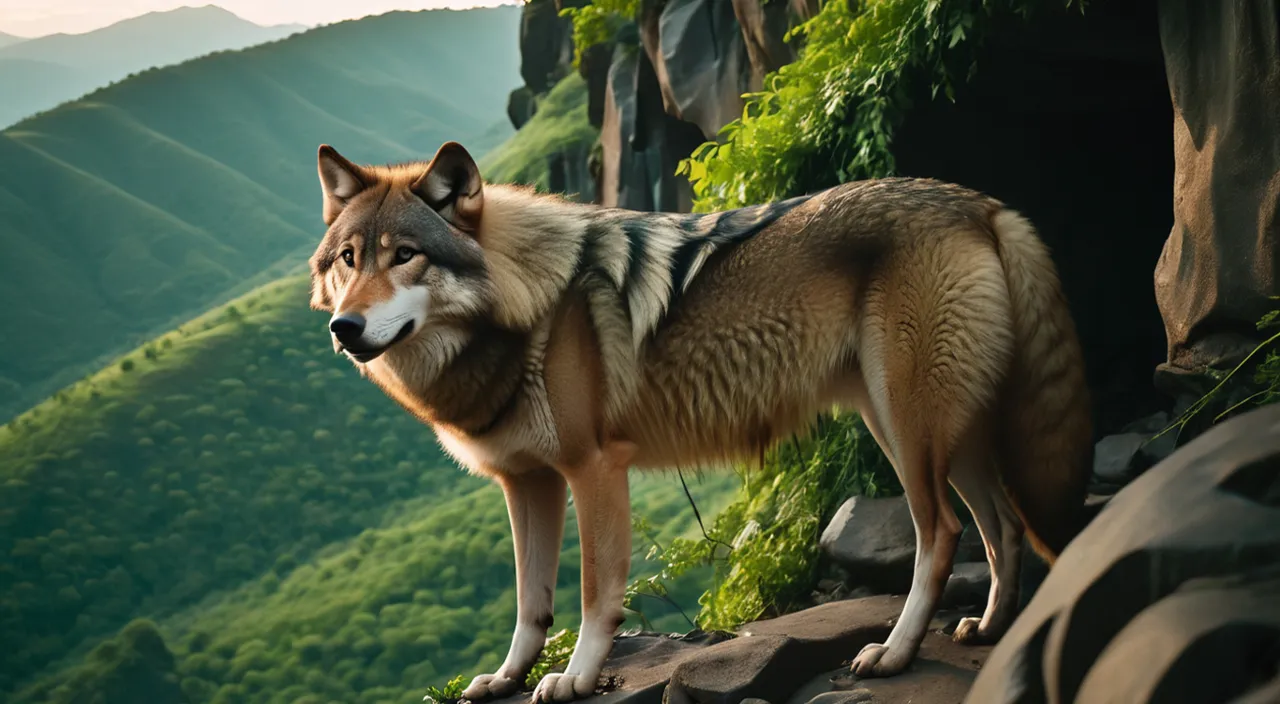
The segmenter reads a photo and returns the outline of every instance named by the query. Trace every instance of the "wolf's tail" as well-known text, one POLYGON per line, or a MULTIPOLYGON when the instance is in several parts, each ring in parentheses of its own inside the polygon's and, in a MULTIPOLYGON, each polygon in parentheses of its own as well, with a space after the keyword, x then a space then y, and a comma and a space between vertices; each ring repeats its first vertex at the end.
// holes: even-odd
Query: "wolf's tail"
POLYGON ((1003 478, 1025 526, 1032 548, 1051 563, 1083 526, 1083 508, 1092 461, 1092 423, 1083 357, 1076 329, 1049 252, 1029 221, 1015 211, 1004 209, 993 216, 992 223, 1011 298, 1015 347, 1012 367, 1000 409, 1000 447, 1003 478))

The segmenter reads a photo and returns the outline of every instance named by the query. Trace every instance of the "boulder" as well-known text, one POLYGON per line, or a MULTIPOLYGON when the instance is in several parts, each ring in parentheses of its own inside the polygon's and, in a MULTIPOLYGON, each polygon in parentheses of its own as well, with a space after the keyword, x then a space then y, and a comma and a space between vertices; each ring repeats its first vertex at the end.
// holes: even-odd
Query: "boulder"
POLYGON ((591 125, 598 128, 602 127, 605 108, 609 95, 608 81, 615 51, 613 43, 602 43, 593 45, 585 50, 579 64, 579 73, 586 82, 588 95, 588 119, 591 125))
POLYGON ((580 202, 594 202, 596 195, 596 184, 590 169, 590 144, 569 144, 549 157, 549 172, 548 187, 551 192, 560 193, 573 200, 580 202))
POLYGON ((527 86, 523 86, 512 91, 509 95, 507 107, 507 115, 514 128, 518 130, 532 118, 537 108, 536 98, 532 90, 527 86))
POLYGON ((952 608, 964 606, 977 606, 982 609, 987 602, 991 584, 990 568, 986 561, 972 562, 955 563, 939 604, 940 608, 952 608))
POLYGON ((762 2, 758 0, 733 0, 734 12, 742 33, 750 63, 752 90, 757 92, 762 87, 764 76, 795 60, 796 56, 794 46, 783 41, 791 20, 791 9, 787 2, 762 2))
POLYGON ((847 500, 837 511, 821 535, 820 544, 822 551, 848 572, 850 583, 867 585, 887 592, 902 592, 909 588, 913 572, 916 542, 914 526, 905 497, 873 498, 856 496, 847 500))
POLYGON ((751 90, 752 78, 751 64, 741 29, 738 24, 733 3, 714 0, 668 0, 664 3, 646 2, 642 8, 640 32, 642 42, 658 78, 665 111, 671 116, 696 125, 706 139, 713 139, 721 127, 740 116, 743 107, 742 94, 751 90))
POLYGON ((521 75, 527 87, 535 94, 543 94, 565 75, 572 63, 572 32, 570 19, 560 17, 557 3, 552 0, 532 0, 525 3, 522 10, 519 38, 521 54, 521 75))
POLYGON ((1201 702, 1260 696, 1256 690, 1275 686, 1275 660, 1257 656, 1280 645, 1280 626, 1275 609, 1276 580, 1280 570, 1280 404, 1232 418, 1200 436, 1121 490, 1102 513, 1065 549, 1031 601, 993 651, 965 701, 976 703, 1111 701, 1201 702))
POLYGON ((599 203, 604 206, 652 210, 652 193, 648 186, 650 179, 647 160, 632 149, 638 106, 636 83, 642 61, 647 62, 647 58, 633 46, 615 45, 607 79, 600 142, 602 149, 602 179, 599 203))
POLYGON ((676 163, 701 142, 701 134, 694 127, 664 114, 657 78, 646 54, 634 45, 619 43, 615 47, 608 75, 600 141, 602 154, 600 187, 597 202, 608 207, 618 207, 649 211, 688 212, 692 207, 692 189, 687 179, 675 175, 676 163))
MULTIPOLYGON (((1194 579, 1185 583, 1173 593, 1137 615, 1112 640, 1081 683, 1077 702, 1140 702, 1167 701, 1172 695, 1185 702, 1221 701, 1224 694, 1241 695, 1267 673, 1256 660, 1261 652, 1280 648, 1280 571, 1274 568, 1225 578, 1194 579)), ((1271 672, 1271 686, 1280 684, 1273 665, 1271 672)))
POLYGON ((692 704, 706 702, 740 702, 748 694, 762 697, 777 698, 785 697, 796 683, 789 679, 798 669, 804 671, 806 664, 803 654, 795 641, 783 636, 763 636, 736 639, 718 647, 708 649, 682 662, 675 668, 666 691, 665 704, 692 704))
POLYGON ((737 702, 746 697, 758 697, 773 701, 785 701, 808 680, 849 660, 867 643, 883 641, 905 602, 903 597, 877 596, 825 604, 792 614, 746 625, 739 629, 737 638, 696 653, 675 668, 667 692, 667 704, 698 702, 737 702))
POLYGON ((1144 434, 1131 432, 1103 437, 1095 446, 1093 472, 1095 476, 1106 481, 1124 484, 1135 475, 1135 461, 1143 444, 1147 438, 1144 434))
POLYGON ((859 678, 848 671, 848 664, 815 677, 793 694, 786 704, 952 704, 961 702, 990 650, 989 646, 959 645, 935 628, 927 633, 916 658, 906 671, 890 678, 859 678))
POLYGON ((1276 127, 1280 98, 1280 4, 1275 0, 1206 3, 1195 0, 1162 0, 1158 4, 1158 22, 1174 115, 1173 128, 1174 177, 1173 226, 1155 269, 1155 296, 1167 333, 1167 359, 1160 367, 1157 382, 1171 393, 1198 396, 1216 383, 1206 370, 1232 368, 1264 338, 1254 324, 1277 304, 1268 298, 1280 294, 1280 135, 1276 127), (1196 377, 1199 383, 1177 377, 1196 377))

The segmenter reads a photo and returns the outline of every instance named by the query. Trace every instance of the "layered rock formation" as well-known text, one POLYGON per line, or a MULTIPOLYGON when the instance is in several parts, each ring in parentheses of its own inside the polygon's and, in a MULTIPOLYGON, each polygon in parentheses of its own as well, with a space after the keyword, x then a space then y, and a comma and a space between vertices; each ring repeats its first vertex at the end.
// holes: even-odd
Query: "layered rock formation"
POLYGON ((1170 393, 1204 394, 1215 381, 1203 373, 1208 369, 1230 369, 1263 339, 1254 324, 1278 304, 1269 298, 1280 294, 1280 117, 1280 2, 1163 0, 1159 4, 1159 25, 1174 113, 1174 223, 1155 270, 1155 291, 1168 338, 1167 360, 1158 379, 1170 393))
POLYGON ((1123 489, 1085 531, 1067 547, 1037 593, 993 652, 965 702, 976 704, 1098 702, 1262 702, 1280 692, 1275 659, 1280 642, 1280 404, 1242 415, 1200 436, 1123 489))
MULTIPOLYGON (((577 69, 589 85, 589 118, 601 130, 599 166, 595 171, 595 200, 601 204, 645 210, 689 211, 693 197, 687 179, 675 175, 676 164, 743 112, 742 93, 759 90, 766 74, 795 59, 794 48, 782 38, 796 20, 812 16, 817 11, 817 0, 642 0, 640 21, 612 41, 587 48, 577 69)), ((520 38, 525 85, 511 94, 508 113, 517 129, 529 119, 537 96, 572 68, 572 35, 569 20, 557 15, 564 7, 585 5, 584 0, 534 0, 526 5, 520 38)))

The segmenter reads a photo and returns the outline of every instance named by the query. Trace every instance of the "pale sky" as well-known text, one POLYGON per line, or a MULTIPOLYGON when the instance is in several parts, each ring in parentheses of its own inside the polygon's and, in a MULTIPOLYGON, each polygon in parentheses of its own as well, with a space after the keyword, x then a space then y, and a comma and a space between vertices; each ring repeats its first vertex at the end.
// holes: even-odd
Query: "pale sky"
POLYGON ((57 33, 80 33, 94 30, 120 20, 159 10, 168 10, 183 6, 218 5, 250 21, 264 25, 295 23, 311 26, 399 10, 418 10, 448 7, 459 8, 515 4, 517 0, 144 0, 0 0, 0 32, 28 37, 57 33))

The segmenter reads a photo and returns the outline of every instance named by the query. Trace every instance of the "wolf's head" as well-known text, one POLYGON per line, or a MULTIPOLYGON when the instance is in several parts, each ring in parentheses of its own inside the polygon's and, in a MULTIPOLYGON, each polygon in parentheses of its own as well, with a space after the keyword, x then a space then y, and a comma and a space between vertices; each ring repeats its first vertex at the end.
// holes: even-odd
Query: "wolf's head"
POLYGON ((310 260, 313 308, 333 313, 329 323, 335 349, 364 364, 434 324, 482 315, 489 302, 484 257, 476 236, 483 207, 483 183, 475 162, 461 145, 451 142, 444 144, 430 162, 381 167, 357 166, 326 145, 319 148, 318 167, 323 194, 323 218, 329 229, 310 260))

